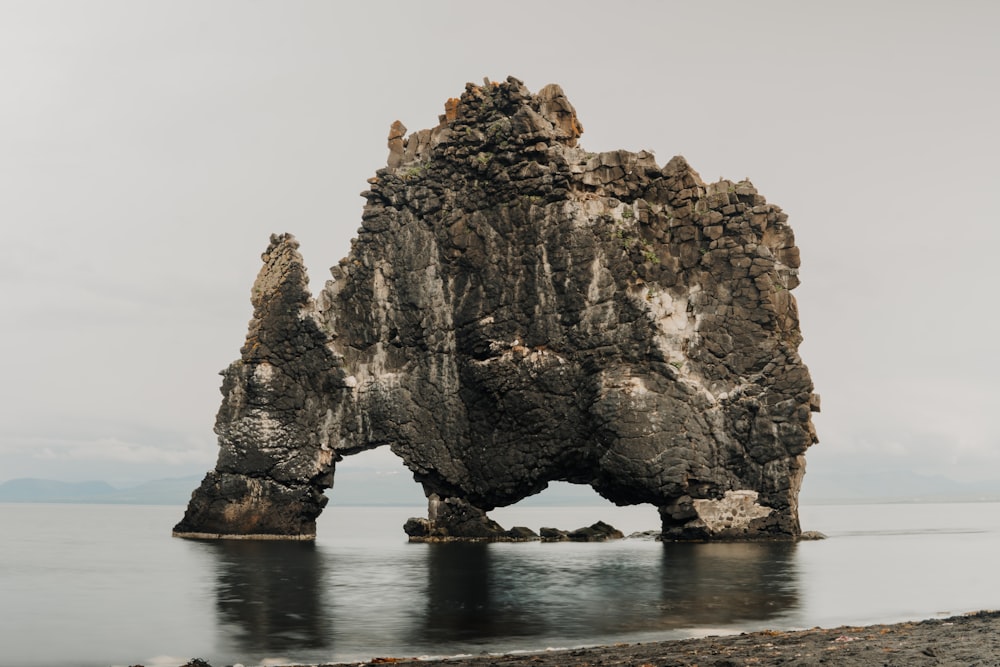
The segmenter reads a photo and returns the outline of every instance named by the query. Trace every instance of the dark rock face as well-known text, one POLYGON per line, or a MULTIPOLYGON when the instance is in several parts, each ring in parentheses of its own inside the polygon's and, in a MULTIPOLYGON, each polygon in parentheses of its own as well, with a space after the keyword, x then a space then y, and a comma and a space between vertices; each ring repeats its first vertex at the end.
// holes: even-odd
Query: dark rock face
POLYGON ((314 314, 315 308, 296 240, 287 235, 274 237, 262 257, 264 264, 251 291, 254 311, 241 358, 223 371, 223 400, 215 424, 221 450, 215 471, 209 473, 194 494, 182 521, 174 528, 175 534, 192 537, 240 536, 311 539, 315 534, 315 520, 327 501, 322 491, 332 485, 336 453, 330 445, 330 419, 326 407, 332 398, 347 391, 336 355, 327 347, 328 335, 314 314))
POLYGON ((429 497, 429 517, 406 524, 409 535, 497 539, 506 532, 485 514, 539 492, 553 479, 588 484, 616 504, 652 503, 660 509, 665 539, 795 538, 799 533, 797 497, 804 470, 804 451, 817 440, 809 417, 820 405, 797 349, 801 339, 794 297, 800 256, 785 216, 747 181, 706 184, 682 157, 659 167, 649 152, 588 153, 576 145, 582 128, 562 90, 550 84, 533 96, 518 79, 469 86, 459 100, 449 100, 439 126, 411 134, 395 123, 389 136, 389 165, 370 180, 362 227, 315 303, 311 300, 294 238, 273 237, 254 290, 255 313, 241 359, 224 372, 224 400, 216 425, 221 448, 218 466, 196 491, 177 535, 310 537, 338 458, 385 444, 401 457, 429 497))
POLYGON ((623 533, 612 526, 602 521, 598 521, 592 525, 571 531, 566 531, 553 528, 540 528, 541 540, 547 542, 569 541, 584 542, 601 542, 616 539, 620 539, 624 537, 623 533))

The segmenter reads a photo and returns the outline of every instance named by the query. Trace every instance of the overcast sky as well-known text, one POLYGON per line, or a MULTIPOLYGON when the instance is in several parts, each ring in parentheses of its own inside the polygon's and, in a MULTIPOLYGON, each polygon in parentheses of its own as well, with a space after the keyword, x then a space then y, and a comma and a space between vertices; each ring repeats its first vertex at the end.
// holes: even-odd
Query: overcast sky
POLYGON ((249 291, 271 232, 297 234, 317 291, 359 227, 365 180, 385 163, 388 126, 398 118, 412 131, 434 125, 446 99, 460 94, 466 82, 517 75, 534 91, 551 82, 562 84, 586 130, 580 142, 588 151, 652 149, 661 164, 682 153, 707 181, 747 178, 790 215, 803 259, 798 299, 806 343, 800 348, 824 403, 816 420, 821 442, 807 453, 810 471, 872 467, 904 469, 968 480, 1000 477, 1000 338, 997 193, 1000 186, 1000 2, 522 2, 164 1, 0 0, 0 222, 5 250, 0 267, 0 378, 0 480, 27 476, 126 483, 207 471, 217 455, 212 426, 220 400, 218 371, 238 356, 251 312, 249 291))

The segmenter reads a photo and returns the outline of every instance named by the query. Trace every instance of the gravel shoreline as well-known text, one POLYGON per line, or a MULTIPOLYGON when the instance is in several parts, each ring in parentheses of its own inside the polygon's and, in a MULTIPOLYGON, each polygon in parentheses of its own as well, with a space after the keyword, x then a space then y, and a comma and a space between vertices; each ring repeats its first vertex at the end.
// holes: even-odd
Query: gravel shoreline
POLYGON ((337 664, 364 665, 387 664, 418 667, 482 667, 494 665, 508 667, 732 667, 748 665, 779 665, 786 666, 847 665, 865 667, 942 665, 976 667, 1000 667, 1000 611, 982 611, 955 617, 884 625, 854 626, 796 631, 765 631, 724 636, 533 653, 430 659, 378 657, 366 662, 337 664))

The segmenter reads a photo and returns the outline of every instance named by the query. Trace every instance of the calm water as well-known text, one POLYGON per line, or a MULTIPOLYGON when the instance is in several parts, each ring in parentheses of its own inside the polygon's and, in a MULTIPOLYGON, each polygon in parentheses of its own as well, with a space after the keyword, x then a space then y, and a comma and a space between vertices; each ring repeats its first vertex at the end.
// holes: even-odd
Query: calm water
MULTIPOLYGON (((360 660, 382 655, 440 655, 649 640, 765 628, 794 628, 916 619, 1000 606, 1000 503, 983 504, 812 506, 802 508, 803 527, 828 533, 830 540, 797 544, 665 544, 635 539, 603 544, 553 544, 423 545, 406 543, 400 525, 419 508, 330 507, 321 519, 317 544, 189 541, 170 538, 170 528, 183 513, 180 507, 52 505, 0 505, 0 666, 176 665, 195 656, 217 665, 360 660)), ((627 531, 657 527, 652 508, 608 508, 510 508, 492 513, 502 524, 575 528, 602 519, 627 531)))

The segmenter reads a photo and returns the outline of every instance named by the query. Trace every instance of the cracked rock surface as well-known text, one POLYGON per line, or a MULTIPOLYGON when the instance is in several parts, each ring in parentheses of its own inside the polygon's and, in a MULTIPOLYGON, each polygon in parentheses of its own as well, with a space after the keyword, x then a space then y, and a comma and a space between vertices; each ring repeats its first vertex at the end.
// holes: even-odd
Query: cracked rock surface
POLYGON ((311 297, 297 244, 290 235, 273 236, 253 291, 254 316, 240 359, 224 372, 223 399, 216 426, 221 449, 218 465, 194 494, 176 535, 311 537, 339 458, 386 444, 401 457, 429 498, 429 516, 411 525, 422 537, 493 539, 508 534, 485 513, 537 493, 555 479, 588 485, 616 504, 651 503, 660 509, 664 539, 794 539, 799 533, 797 505, 806 449, 817 440, 810 417, 820 404, 797 350, 801 340, 794 290, 798 283, 799 252, 785 214, 759 194, 750 181, 705 183, 681 156, 660 167, 650 152, 589 153, 577 144, 583 127, 560 87, 550 84, 534 95, 512 76, 502 83, 468 84, 461 98, 449 100, 437 127, 408 134, 398 121, 390 128, 388 165, 369 180, 361 229, 316 300, 311 297))

